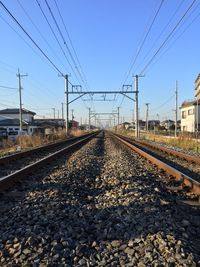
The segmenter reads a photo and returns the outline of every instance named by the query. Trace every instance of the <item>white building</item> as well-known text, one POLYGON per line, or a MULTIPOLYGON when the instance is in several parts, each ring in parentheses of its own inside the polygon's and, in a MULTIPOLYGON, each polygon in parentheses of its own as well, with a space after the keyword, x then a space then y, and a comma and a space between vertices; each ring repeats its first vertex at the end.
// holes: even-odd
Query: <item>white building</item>
POLYGON ((200 127, 200 100, 197 107, 197 102, 196 100, 192 100, 190 101, 186 101, 182 103, 181 110, 181 131, 184 132, 190 132, 194 133, 197 129, 197 124, 198 126, 198 130, 200 127), (198 115, 197 117, 197 113, 198 111, 198 115), (198 119, 198 123, 197 121, 198 119))
MULTIPOLYGON (((15 131, 13 132, 19 131, 20 124, 19 117, 19 109, 3 109, 5 110, 0 110, 0 128, 6 129, 8 133, 15 131)), ((34 115, 37 114, 33 112, 25 109, 22 109, 22 121, 23 131, 25 131, 28 133, 26 134, 32 135, 38 128, 38 127, 34 122, 34 115)))

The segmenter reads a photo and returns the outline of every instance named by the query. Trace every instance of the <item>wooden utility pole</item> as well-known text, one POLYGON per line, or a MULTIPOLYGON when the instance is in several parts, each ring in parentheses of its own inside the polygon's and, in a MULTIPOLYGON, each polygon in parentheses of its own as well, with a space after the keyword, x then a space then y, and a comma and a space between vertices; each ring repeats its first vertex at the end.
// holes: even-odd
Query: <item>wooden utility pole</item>
POLYGON ((21 82, 21 78, 24 77, 29 76, 26 74, 27 75, 22 75, 21 76, 20 71, 18 68, 18 72, 16 76, 18 77, 18 81, 19 93, 19 106, 20 104, 19 113, 20 128, 19 126, 20 130, 21 133, 23 129, 23 125, 22 120, 23 120, 22 115, 23 112, 22 107, 22 98, 21 89, 22 91, 21 82))

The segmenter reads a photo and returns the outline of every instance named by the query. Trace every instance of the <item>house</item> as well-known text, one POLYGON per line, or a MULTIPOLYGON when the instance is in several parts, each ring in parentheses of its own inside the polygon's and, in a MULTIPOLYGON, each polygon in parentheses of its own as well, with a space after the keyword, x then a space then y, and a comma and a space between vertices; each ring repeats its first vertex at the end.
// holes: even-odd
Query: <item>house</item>
POLYGON ((200 127, 200 98, 198 101, 198 106, 196 100, 184 101, 181 106, 181 131, 184 132, 190 132, 194 133, 196 130, 198 125, 198 130, 200 127), (198 116, 197 114, 198 111, 198 116))
MULTIPOLYGON (((15 132, 20 130, 19 109, 15 108, 11 109, 7 108, 9 109, 0 110, 0 127, 7 130, 8 134, 10 132, 15 132)), ((28 133, 26 134, 32 135, 38 128, 38 127, 34 122, 34 115, 37 113, 24 109, 22 109, 22 121, 23 131, 25 131, 28 133)))
POLYGON ((69 123, 70 128, 77 129, 79 128, 79 122, 78 122, 74 120, 70 120, 69 123))
POLYGON ((173 128, 174 126, 175 128, 175 122, 174 121, 169 119, 170 120, 165 120, 161 122, 160 121, 160 126, 166 128, 164 129, 169 130, 173 128))

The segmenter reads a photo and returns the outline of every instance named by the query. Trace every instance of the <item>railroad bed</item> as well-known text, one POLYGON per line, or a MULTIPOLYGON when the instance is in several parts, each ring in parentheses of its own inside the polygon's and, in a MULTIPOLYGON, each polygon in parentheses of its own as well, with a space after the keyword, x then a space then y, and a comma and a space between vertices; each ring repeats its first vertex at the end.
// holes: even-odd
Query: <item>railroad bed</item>
POLYGON ((141 267, 150 266, 200 266, 200 245, 199 241, 200 233, 199 225, 200 219, 200 212, 199 207, 186 205, 181 201, 187 197, 184 192, 175 193, 167 189, 169 176, 135 153, 128 150, 112 137, 101 133, 90 141, 79 150, 72 154, 68 160, 63 156, 47 166, 38 170, 35 174, 16 185, 11 189, 1 193, 0 236, 0 266, 135 266, 141 267))

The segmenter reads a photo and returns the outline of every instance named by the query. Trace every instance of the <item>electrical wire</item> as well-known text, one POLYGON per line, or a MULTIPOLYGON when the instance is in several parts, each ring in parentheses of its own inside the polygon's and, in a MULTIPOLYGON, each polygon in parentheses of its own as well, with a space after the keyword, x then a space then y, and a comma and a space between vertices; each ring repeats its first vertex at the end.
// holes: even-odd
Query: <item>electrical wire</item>
POLYGON ((40 30, 34 22, 31 17, 20 2, 20 0, 17 0, 17 1, 19 5, 23 11, 24 13, 32 24, 39 34, 43 40, 47 45, 52 52, 56 57, 62 65, 64 67, 65 67, 63 62, 62 61, 56 53, 52 47, 46 39, 40 30))
POLYGON ((151 47, 146 54, 142 60, 140 64, 137 64, 139 65, 135 68, 138 69, 139 66, 142 65, 142 64, 147 57, 155 46, 155 45, 166 30, 168 26, 169 26, 171 22, 178 12, 183 4, 185 0, 182 0, 176 9, 173 13, 172 15, 165 26, 163 28, 155 40, 151 47))
POLYGON ((146 70, 151 64, 155 58, 161 50, 165 45, 175 31, 183 20, 193 6, 195 4, 196 0, 193 0, 192 2, 182 16, 178 21, 172 30, 168 35, 164 41, 162 43, 155 53, 144 67, 140 73, 140 75, 143 75, 146 70))
POLYGON ((133 60, 133 62, 132 62, 126 77, 124 82, 123 85, 126 82, 131 72, 133 67, 143 48, 149 34, 152 28, 154 23, 155 23, 156 19, 157 18, 162 6, 164 2, 164 0, 161 0, 160 4, 157 10, 149 27, 146 34, 145 35, 143 40, 140 46, 136 55, 133 60))
POLYGON ((14 90, 18 90, 18 88, 12 87, 1 85, 0 84, 0 88, 9 89, 14 90))
POLYGON ((0 3, 3 8, 14 21, 25 34, 37 48, 53 67, 55 70, 63 76, 64 76, 60 69, 58 68, 48 56, 33 39, 31 36, 24 28, 14 16, 2 2, 1 0, 0 3))
MULTIPOLYGON (((126 76, 123 83, 122 82, 122 86, 125 82, 126 83, 127 80, 133 68, 133 67, 135 64, 143 48, 149 34, 154 24, 164 2, 164 0, 161 0, 160 5, 159 3, 158 9, 157 9, 152 21, 151 22, 146 33, 138 50, 138 51, 133 59, 133 61, 132 61, 126 76)), ((122 100, 119 106, 120 108, 124 100, 125 96, 123 96, 122 100)), ((127 89, 125 92, 127 92, 128 88, 127 89)), ((114 109, 114 104, 113 107, 114 109)))
POLYGON ((78 56, 75 49, 70 36, 65 23, 61 13, 58 5, 56 0, 54 0, 55 4, 56 7, 61 20, 63 25, 68 38, 73 51, 75 56, 80 69, 82 73, 87 86, 85 87, 89 88, 88 82, 82 67, 78 58, 78 56))

